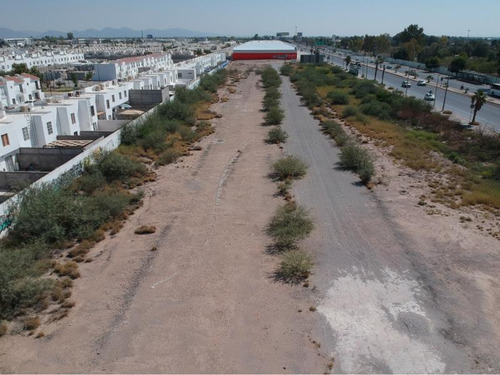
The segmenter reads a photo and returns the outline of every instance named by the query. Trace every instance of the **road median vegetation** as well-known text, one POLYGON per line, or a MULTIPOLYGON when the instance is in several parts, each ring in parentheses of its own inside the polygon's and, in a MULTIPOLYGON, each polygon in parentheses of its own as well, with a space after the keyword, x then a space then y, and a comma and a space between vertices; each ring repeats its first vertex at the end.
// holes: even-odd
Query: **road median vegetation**
MULTIPOLYGON (((335 116, 341 117, 344 126, 370 140, 373 145, 382 149, 398 162, 416 171, 435 173, 446 176, 441 184, 432 189, 432 201, 455 207, 466 205, 478 205, 500 213, 500 180, 496 171, 500 170, 500 135, 480 127, 471 130, 441 114, 433 111, 433 107, 422 100, 403 96, 401 92, 393 92, 372 81, 359 79, 337 67, 332 67, 325 64, 294 64, 290 76, 291 80, 305 104, 312 110, 322 114, 319 118, 324 132, 330 134, 336 141, 340 139, 343 144, 351 144, 348 140, 339 129, 329 121, 340 122, 335 116)), ((355 147, 351 145, 345 152, 351 160, 355 147)), ((357 151, 358 156, 363 155, 357 151)))

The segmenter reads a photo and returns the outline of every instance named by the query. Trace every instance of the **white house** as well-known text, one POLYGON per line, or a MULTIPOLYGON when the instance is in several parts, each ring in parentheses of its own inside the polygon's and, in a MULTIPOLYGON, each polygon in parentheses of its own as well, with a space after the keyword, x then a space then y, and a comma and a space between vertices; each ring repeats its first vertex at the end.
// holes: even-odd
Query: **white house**
POLYGON ((77 62, 84 59, 84 54, 80 52, 70 53, 61 50, 49 51, 44 52, 40 51, 31 53, 16 54, 0 56, 0 71, 8 71, 12 70, 12 65, 24 63, 28 68, 37 67, 41 67, 61 65, 66 65, 77 62))
POLYGON ((3 107, 15 106, 26 103, 44 99, 44 93, 43 93, 39 77, 29 74, 23 74, 19 75, 0 77, 0 102, 3 107))
POLYGON ((114 113, 119 105, 123 104, 129 101, 129 92, 134 86, 134 82, 123 82, 117 83, 115 80, 110 82, 104 82, 100 84, 85 88, 84 94, 95 96, 95 100, 97 109, 97 114, 99 119, 110 120, 114 120, 114 113))

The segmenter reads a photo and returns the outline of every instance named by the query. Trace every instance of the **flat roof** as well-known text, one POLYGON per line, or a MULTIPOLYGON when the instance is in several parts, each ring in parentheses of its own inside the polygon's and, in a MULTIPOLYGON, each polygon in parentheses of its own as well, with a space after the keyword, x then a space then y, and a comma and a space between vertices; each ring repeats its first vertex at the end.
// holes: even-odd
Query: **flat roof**
POLYGON ((268 40, 270 41, 264 40, 266 41, 250 41, 240 45, 234 48, 232 52, 244 52, 273 51, 295 52, 297 49, 294 45, 277 40, 268 40))

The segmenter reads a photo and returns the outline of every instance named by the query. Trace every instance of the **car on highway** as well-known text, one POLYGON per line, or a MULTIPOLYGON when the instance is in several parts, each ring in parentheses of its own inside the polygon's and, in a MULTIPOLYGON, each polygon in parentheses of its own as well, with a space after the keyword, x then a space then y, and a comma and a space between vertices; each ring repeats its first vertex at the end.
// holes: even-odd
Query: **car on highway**
POLYGON ((436 99, 434 94, 432 90, 431 90, 425 94, 424 99, 424 100, 429 101, 434 101, 436 99))
POLYGON ((419 80, 417 83, 418 86, 426 86, 427 82, 424 80, 419 80))
POLYGON ((405 80, 404 82, 403 80, 401 87, 407 88, 411 87, 411 83, 409 81, 405 80))
POLYGON ((386 68, 389 69, 393 69, 393 66, 391 65, 387 65, 386 68))

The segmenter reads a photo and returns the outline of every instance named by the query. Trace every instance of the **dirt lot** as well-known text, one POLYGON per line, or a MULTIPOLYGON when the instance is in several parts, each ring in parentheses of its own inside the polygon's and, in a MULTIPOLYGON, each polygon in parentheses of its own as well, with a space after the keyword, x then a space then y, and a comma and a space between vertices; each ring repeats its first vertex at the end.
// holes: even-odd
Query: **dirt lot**
POLYGON ((157 181, 146 186, 144 206, 137 211, 117 235, 100 243, 92 250, 93 262, 80 265, 82 277, 76 281, 73 294, 76 304, 67 318, 41 327, 46 336, 38 339, 17 334, 0 339, 0 372, 88 372, 155 373, 242 372, 246 373, 299 372, 323 372, 327 362, 310 340, 318 316, 308 311, 312 299, 308 288, 279 285, 269 278, 278 260, 264 253, 268 240, 262 231, 280 199, 273 197, 275 186, 267 177, 270 162, 281 154, 279 148, 263 143, 267 130, 259 124, 262 120, 261 103, 263 92, 258 86, 259 77, 253 74, 238 83, 235 94, 222 93, 231 100, 213 106, 223 117, 215 120, 216 132, 199 143, 204 148, 181 162, 159 169, 157 181), (135 235, 134 230, 141 225, 155 225, 157 233, 141 236, 135 235))

